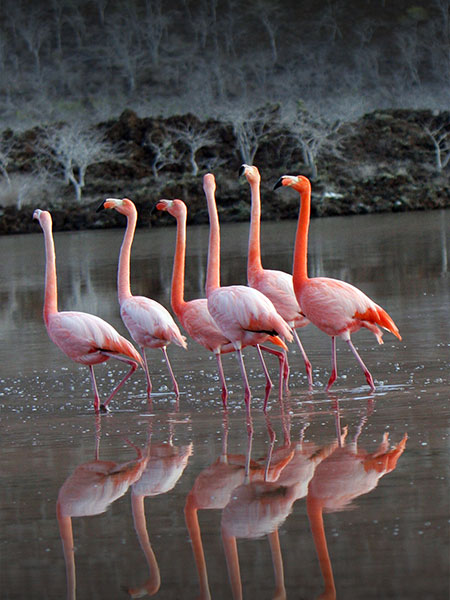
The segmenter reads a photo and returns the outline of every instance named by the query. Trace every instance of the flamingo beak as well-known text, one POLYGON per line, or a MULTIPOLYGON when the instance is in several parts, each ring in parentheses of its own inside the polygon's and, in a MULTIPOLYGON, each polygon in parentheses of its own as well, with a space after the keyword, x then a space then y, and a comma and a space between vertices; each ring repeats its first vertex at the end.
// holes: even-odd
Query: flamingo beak
POLYGON ((104 205, 104 201, 102 201, 102 203, 97 207, 96 211, 97 213, 100 212, 100 211, 105 209, 104 205))
POLYGON ((276 189, 283 186, 283 180, 284 176, 281 176, 277 181, 274 186, 273 190, 277 190, 276 189))
POLYGON ((241 175, 245 174, 246 168, 249 166, 246 164, 242 164, 240 168, 239 169, 239 176, 243 176, 241 175))

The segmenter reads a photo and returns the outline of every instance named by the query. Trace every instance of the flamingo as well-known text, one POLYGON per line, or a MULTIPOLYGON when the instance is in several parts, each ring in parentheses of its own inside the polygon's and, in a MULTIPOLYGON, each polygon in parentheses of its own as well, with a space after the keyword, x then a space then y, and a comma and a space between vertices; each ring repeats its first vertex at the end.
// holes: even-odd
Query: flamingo
POLYGON ((97 210, 106 209, 114 209, 127 217, 127 225, 120 251, 117 282, 121 317, 131 336, 140 347, 147 381, 147 396, 150 401, 152 384, 145 352, 145 348, 160 348, 165 358, 172 381, 175 394, 179 398, 179 388, 168 357, 166 346, 171 342, 186 349, 186 342, 174 320, 166 308, 154 300, 143 296, 132 296, 130 288, 130 255, 137 219, 137 213, 134 203, 127 198, 121 199, 107 198, 97 210))
MULTIPOLYGON (((248 417, 250 413, 250 402, 251 394, 242 354, 242 348, 248 345, 255 345, 261 357, 260 344, 268 340, 287 351, 287 346, 281 338, 292 341, 293 337, 289 326, 277 312, 272 302, 258 290, 242 285, 220 286, 220 232, 218 216, 215 198, 215 179, 213 174, 209 173, 204 176, 203 184, 207 200, 210 223, 210 233, 208 255, 206 291, 208 310, 221 331, 232 343, 236 351, 244 386, 244 396, 248 417)), ((284 357, 280 352, 268 350, 273 353, 280 354, 284 357)), ((283 365, 284 359, 280 369, 280 380, 283 365)), ((267 394, 264 405, 264 411, 267 403, 267 394)))
POLYGON ((33 214, 33 219, 37 219, 44 233, 46 261, 45 286, 45 295, 43 317, 49 337, 65 354, 75 362, 89 366, 94 397, 94 409, 96 414, 107 411, 111 400, 136 369, 138 365, 142 365, 142 358, 130 342, 123 337, 108 323, 97 316, 88 313, 71 311, 58 312, 57 295, 57 282, 55 249, 52 231, 52 221, 51 214, 47 211, 36 209, 33 214), (129 365, 130 370, 114 389, 104 404, 100 405, 99 396, 93 366, 105 362, 111 358, 115 358, 129 365))
POLYGON ((243 164, 240 169, 240 175, 244 174, 251 187, 251 218, 248 251, 247 272, 248 285, 260 291, 272 301, 277 311, 285 320, 292 329, 293 335, 303 357, 310 389, 313 385, 311 365, 295 328, 305 327, 309 322, 303 315, 295 295, 292 280, 292 275, 279 270, 264 269, 261 260, 260 237, 260 218, 261 214, 260 183, 261 177, 257 167, 243 164))
POLYGON ((363 327, 369 329, 375 336, 379 344, 383 344, 382 333, 378 325, 391 332, 401 341, 401 337, 397 327, 386 311, 374 302, 360 290, 352 285, 339 280, 322 277, 309 278, 307 271, 307 255, 308 233, 310 217, 311 189, 310 181, 302 175, 296 176, 284 175, 276 182, 274 189, 281 187, 293 187, 301 196, 301 205, 296 234, 293 270, 293 283, 295 294, 305 316, 322 331, 331 336, 332 346, 332 371, 327 386, 327 392, 337 378, 336 343, 337 336, 346 341, 360 366, 372 391, 376 390, 372 375, 362 360, 352 342, 350 335, 363 327))
POLYGON ((187 302, 184 298, 184 281, 185 265, 187 208, 184 202, 178 199, 172 200, 161 199, 156 205, 157 209, 168 212, 177 220, 177 233, 171 290, 171 307, 184 328, 192 339, 213 353, 216 357, 222 389, 222 403, 226 409, 228 393, 221 358, 222 353, 234 352, 235 348, 228 338, 222 333, 209 313, 206 298, 193 299, 187 302))

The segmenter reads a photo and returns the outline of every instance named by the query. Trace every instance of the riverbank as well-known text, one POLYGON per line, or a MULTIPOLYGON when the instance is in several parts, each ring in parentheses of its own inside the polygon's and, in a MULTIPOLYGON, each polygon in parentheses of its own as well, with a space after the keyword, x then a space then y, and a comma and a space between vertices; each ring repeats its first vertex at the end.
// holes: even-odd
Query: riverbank
MULTIPOLYGON (((0 234, 23 233, 37 230, 31 218, 34 208, 48 209, 52 212, 55 230, 75 230, 121 226, 123 220, 114 210, 96 214, 95 208, 106 197, 129 197, 136 203, 139 213, 139 226, 156 226, 173 225, 173 220, 157 211, 151 212, 152 205, 160 198, 182 198, 188 206, 188 223, 206 223, 208 218, 202 186, 202 175, 209 171, 214 172, 217 183, 217 200, 221 222, 243 221, 249 218, 250 198, 248 182, 237 174, 243 160, 234 128, 230 124, 213 121, 201 122, 191 115, 166 119, 141 118, 127 109, 118 119, 99 124, 98 128, 117 151, 110 160, 93 164, 88 168, 81 204, 76 205, 73 188, 69 185, 52 187, 33 197, 32 203, 25 197, 20 208, 6 198, 0 198, 0 234), (175 139, 173 131, 181 132, 187 128, 208 133, 209 142, 194 153, 198 173, 194 174, 192 162, 188 160, 189 148, 180 136, 175 139), (162 167, 156 160, 156 146, 148 140, 164 140, 170 136, 174 139, 172 158, 162 167)), ((281 174, 304 174, 311 177, 316 168, 318 173, 312 181, 312 217, 446 208, 450 206, 450 164, 444 165, 448 152, 443 145, 436 147, 432 134, 438 131, 450 137, 450 112, 434 114, 429 111, 392 110, 373 112, 352 123, 339 124, 328 136, 328 142, 309 165, 299 141, 290 130, 271 122, 256 141, 257 148, 253 162, 261 171, 262 218, 266 220, 295 219, 298 214, 298 198, 296 194, 279 194, 273 191, 273 185, 281 174)), ((14 148, 9 165, 10 173, 32 174, 37 164, 35 147, 41 133, 39 127, 19 135, 9 132, 14 138, 14 148)))

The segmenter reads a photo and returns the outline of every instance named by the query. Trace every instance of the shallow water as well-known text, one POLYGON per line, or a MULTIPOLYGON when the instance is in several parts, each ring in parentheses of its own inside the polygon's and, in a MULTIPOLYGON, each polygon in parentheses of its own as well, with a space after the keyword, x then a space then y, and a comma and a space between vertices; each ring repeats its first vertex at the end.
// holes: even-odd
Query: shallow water
MULTIPOLYGON (((338 598, 447 598, 449 593, 448 462, 449 439, 450 289, 447 256, 450 226, 449 211, 321 219, 311 222, 309 274, 337 277, 357 285, 391 313, 403 336, 401 342, 386 332, 383 347, 365 329, 352 337, 373 375, 378 389, 371 395, 362 374, 346 345, 338 342, 339 377, 330 395, 324 391, 330 372, 330 339, 310 326, 299 332, 314 368, 314 392, 309 394, 302 359, 292 345, 290 391, 280 406, 274 385, 267 418, 262 411, 265 381, 254 349, 244 351, 252 393, 252 438, 248 433, 237 359, 228 354, 223 360, 230 393, 228 414, 223 415, 215 359, 191 341, 188 351, 170 347, 169 354, 182 392, 177 406, 162 357, 158 351, 147 351, 155 392, 151 408, 146 402, 143 372, 137 372, 113 401, 109 415, 94 417, 88 369, 68 361, 48 339, 42 320, 44 260, 42 234, 0 238, 0 250, 3 260, 0 286, 1 442, 0 550, 2 599, 63 598, 75 572, 77 598, 119 598, 143 588, 161 598, 230 598, 242 588, 243 598, 303 597, 316 598, 326 589, 333 598, 333 582, 338 598), (65 560, 61 538, 71 517, 75 552, 69 536, 65 560), (59 500, 61 531, 55 514, 59 500)), ((118 312, 115 287, 117 257, 123 230, 55 234, 60 309, 84 310, 102 316, 125 334, 118 312)), ((168 304, 175 229, 138 230, 132 256, 132 290, 168 304)), ((295 222, 263 223, 262 236, 264 267, 290 270, 295 222)), ((222 284, 245 282, 246 223, 222 227, 222 284)), ((188 229, 186 298, 203 296, 208 229, 201 226, 188 229)), ((105 397, 124 369, 111 361, 96 368, 99 391, 105 397)), ((266 360, 276 383, 277 363, 266 360)))

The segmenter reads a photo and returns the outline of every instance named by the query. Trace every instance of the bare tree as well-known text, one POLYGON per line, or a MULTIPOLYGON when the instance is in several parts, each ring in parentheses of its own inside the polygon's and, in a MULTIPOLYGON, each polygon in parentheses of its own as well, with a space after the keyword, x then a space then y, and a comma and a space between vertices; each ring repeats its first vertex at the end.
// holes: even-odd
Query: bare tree
POLYGON ((69 124, 65 124, 60 127, 48 127, 45 132, 39 149, 43 154, 51 159, 57 174, 62 174, 66 184, 70 184, 74 186, 77 204, 81 203, 82 190, 85 185, 85 179, 87 168, 91 165, 111 157, 111 146, 104 139, 101 133, 93 129, 87 129, 85 125, 75 122, 69 124))
POLYGON ((183 121, 176 125, 168 127, 167 130, 172 136, 173 143, 180 142, 186 147, 191 167, 191 172, 193 176, 197 175, 199 169, 196 158, 197 152, 203 148, 212 146, 217 143, 215 136, 205 127, 192 121, 187 122, 183 121))
POLYGON ((15 146, 15 141, 12 135, 8 137, 3 136, 3 137, 0 141, 0 173, 4 178, 9 189, 11 186, 11 180, 8 172, 10 164, 11 157, 15 146))
POLYGON ((153 158, 151 163, 153 175, 156 179, 159 175, 159 171, 168 166, 177 162, 177 158, 175 148, 171 139, 164 135, 157 133, 151 133, 146 135, 143 146, 149 148, 153 154, 153 158))
POLYGON ((439 125, 429 122, 422 125, 423 129, 431 140, 434 149, 435 165, 438 172, 440 172, 450 163, 450 119, 448 119, 439 125))
POLYGON ((240 106, 231 108, 226 112, 225 116, 232 124, 241 158, 243 162, 251 165, 262 142, 275 132, 279 123, 278 120, 279 106, 276 104, 266 104, 252 111, 243 112, 240 106))
POLYGON ((297 142, 302 152, 303 162, 310 170, 311 179, 317 178, 318 170, 318 158, 321 152, 327 151, 339 156, 339 139, 336 135, 341 124, 339 121, 331 122, 319 113, 312 113, 299 103, 295 114, 287 115, 284 116, 284 121, 292 136, 297 142))

